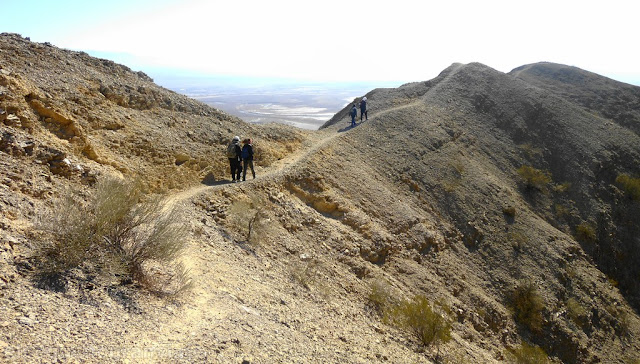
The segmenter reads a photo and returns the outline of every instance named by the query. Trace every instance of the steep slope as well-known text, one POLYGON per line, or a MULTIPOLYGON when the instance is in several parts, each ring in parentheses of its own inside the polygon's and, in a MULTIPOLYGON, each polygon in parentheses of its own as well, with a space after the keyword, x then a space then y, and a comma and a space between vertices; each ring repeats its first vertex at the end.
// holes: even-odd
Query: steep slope
MULTIPOLYGON (((626 349, 624 345, 612 350, 617 337, 608 334, 610 326, 619 327, 619 320, 609 315, 610 307, 623 307, 622 321, 637 314, 637 279, 638 223, 633 221, 638 212, 638 203, 631 200, 615 184, 615 177, 623 173, 636 175, 640 154, 640 138, 624 124, 585 111, 579 98, 551 92, 538 86, 545 81, 524 82, 479 64, 452 65, 433 81, 405 85, 395 90, 375 90, 366 95, 374 117, 350 132, 337 149, 347 161, 334 184, 351 202, 358 201, 363 225, 380 226, 393 235, 365 242, 365 251, 376 250, 380 256, 399 249, 404 253, 390 255, 382 266, 395 271, 393 277, 406 277, 401 271, 422 272, 419 279, 404 278, 408 287, 425 291, 424 280, 437 287, 434 277, 443 275, 438 291, 470 315, 483 311, 485 323, 499 322, 495 336, 509 326, 509 293, 522 281, 533 280, 544 294, 547 309, 545 331, 528 338, 566 362, 584 362, 607 356, 611 361, 626 349), (523 165, 549 171, 553 182, 540 190, 523 186, 516 171, 523 165), (592 326, 587 331, 575 330, 566 316, 566 303, 569 298, 577 299, 588 310, 592 326), (433 264, 427 269, 402 267, 416 264, 405 259, 398 263, 397 255, 419 253, 407 247, 427 247, 428 254, 413 257, 422 265, 433 264), (597 236, 575 240, 580 225, 594 227, 597 236), (399 188, 381 193, 373 193, 381 183, 399 188), (445 236, 433 246, 424 240, 433 234, 445 236), (620 292, 609 284, 620 282, 620 292)), ((338 116, 324 127, 338 129, 346 124, 338 116)), ((637 93, 637 88, 618 83, 620 90, 637 93)), ((330 170, 335 162, 323 160, 319 165, 330 170)), ((628 112, 627 121, 639 116, 636 109, 628 112)), ((565 84, 566 89, 580 95, 581 90, 565 84)), ((599 80, 613 88, 614 82, 599 80)), ((319 170, 318 175, 333 175, 319 170)))

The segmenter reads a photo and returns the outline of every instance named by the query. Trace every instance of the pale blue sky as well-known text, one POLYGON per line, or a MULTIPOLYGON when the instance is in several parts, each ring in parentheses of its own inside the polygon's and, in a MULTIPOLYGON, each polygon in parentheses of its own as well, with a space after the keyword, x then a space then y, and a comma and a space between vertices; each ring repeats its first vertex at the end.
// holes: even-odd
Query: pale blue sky
POLYGON ((228 0, 224 1, 186 0, 35 1, 23 0, 0 0, 1 21, 0 32, 15 32, 39 42, 49 42, 58 47, 83 51, 120 62, 151 74, 162 68, 180 69, 203 73, 257 77, 283 77, 324 81, 419 81, 431 79, 452 63, 481 62, 504 73, 524 64, 547 61, 572 65, 622 81, 640 85, 640 51, 637 46, 636 16, 640 13, 640 2, 633 0, 611 0, 603 2, 549 0, 526 1, 502 0, 415 1, 411 0, 375 1, 326 0, 313 2, 298 0, 228 0))

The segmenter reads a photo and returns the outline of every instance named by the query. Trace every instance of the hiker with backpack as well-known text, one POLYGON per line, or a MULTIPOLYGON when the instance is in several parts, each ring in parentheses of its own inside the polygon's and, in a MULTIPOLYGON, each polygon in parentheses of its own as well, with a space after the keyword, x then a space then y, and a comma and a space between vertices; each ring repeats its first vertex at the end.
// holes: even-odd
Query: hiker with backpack
POLYGON ((351 121, 351 125, 352 127, 356 126, 356 124, 355 119, 357 115, 357 111, 356 104, 354 103, 350 111, 351 121))
POLYGON ((241 157, 244 164, 244 169, 243 174, 242 181, 246 181, 246 174, 249 167, 251 168, 252 175, 255 180, 255 173, 253 163, 254 152, 253 151, 252 139, 244 139, 241 153, 241 157))
POLYGON ((232 182, 235 183, 240 180, 240 175, 242 170, 241 157, 240 138, 239 136, 235 136, 232 141, 227 148, 227 156, 229 160, 230 167, 232 178, 232 182))
POLYGON ((362 121, 363 116, 365 116, 365 120, 368 120, 367 109, 367 100, 366 96, 364 96, 361 101, 360 104, 361 116, 361 123, 362 121))

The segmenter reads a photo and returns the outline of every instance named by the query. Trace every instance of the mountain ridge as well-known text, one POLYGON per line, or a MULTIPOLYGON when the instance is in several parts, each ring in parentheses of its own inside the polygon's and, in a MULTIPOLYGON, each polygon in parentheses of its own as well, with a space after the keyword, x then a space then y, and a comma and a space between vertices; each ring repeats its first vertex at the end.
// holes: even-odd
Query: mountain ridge
POLYGON ((368 92, 369 120, 352 128, 344 108, 315 133, 278 125, 255 126, 151 84, 148 78, 117 65, 3 33, 0 37, 0 130, 1 134, 0 235, 0 358, 14 363, 46 360, 176 362, 504 362, 526 344, 538 347, 555 363, 635 362, 640 359, 638 305, 638 205, 615 180, 622 174, 635 175, 640 158, 640 139, 635 131, 640 112, 633 106, 639 88, 616 83, 568 66, 541 64, 524 66, 506 74, 479 63, 453 64, 434 79, 368 92), (183 259, 192 269, 193 290, 173 299, 153 296, 135 284, 112 277, 105 283, 87 266, 64 272, 60 291, 34 284, 38 219, 72 188, 86 201, 95 193, 95 181, 113 175, 129 180, 139 179, 180 209, 187 229, 183 259), (383 285, 398 302, 421 295, 450 309, 443 317, 451 324, 451 340, 437 347, 423 346, 408 332, 385 321, 372 306, 372 289, 383 285), (232 136, 253 137, 260 164, 256 180, 229 185, 224 147, 232 136), (522 321, 514 307, 514 291, 530 286, 542 301, 539 328, 522 321), (548 174, 549 181, 531 186, 519 170, 526 166, 548 174), (584 89, 565 80, 591 79, 584 89), (593 227, 595 236, 580 235, 580 228, 593 227), (594 84, 607 85, 601 96, 594 84), (561 70, 565 78, 552 77, 561 70))

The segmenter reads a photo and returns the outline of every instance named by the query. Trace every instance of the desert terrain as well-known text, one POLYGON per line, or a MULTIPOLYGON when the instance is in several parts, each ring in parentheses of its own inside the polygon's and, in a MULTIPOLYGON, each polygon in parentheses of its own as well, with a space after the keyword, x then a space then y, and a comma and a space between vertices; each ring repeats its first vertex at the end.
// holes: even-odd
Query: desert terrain
MULTIPOLYGON (((345 107, 315 132, 277 123, 255 125, 155 84, 147 75, 117 64, 4 33, 0 39, 0 362, 179 363, 492 363, 496 362, 633 363, 640 362, 640 204, 637 190, 640 176, 640 89, 570 66, 547 63, 525 65, 505 74, 478 63, 452 65, 432 80, 368 91, 369 119, 351 128, 345 107), (181 227, 180 248, 173 260, 124 261, 139 270, 110 269, 111 255, 132 260, 136 239, 109 252, 111 234, 90 232, 97 237, 73 264, 52 267, 57 247, 66 252, 71 241, 59 237, 98 215, 92 207, 109 180, 141 186, 134 202, 159 201, 162 211, 174 211, 166 225, 181 227), (254 139, 258 178, 231 184, 225 150, 233 135, 254 139), (423 297, 430 307, 416 316, 403 316, 423 297), (424 325, 436 329, 435 339, 425 338, 424 325)), ((143 242, 152 222, 146 221, 133 236, 143 242)))

